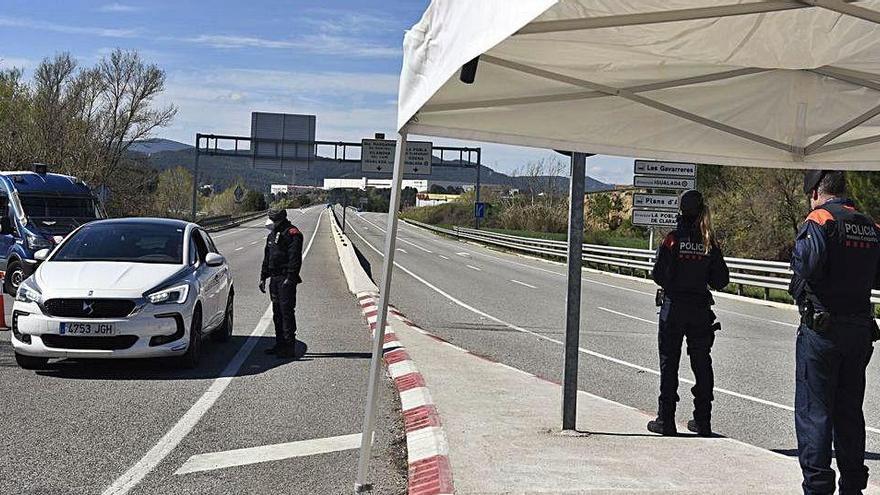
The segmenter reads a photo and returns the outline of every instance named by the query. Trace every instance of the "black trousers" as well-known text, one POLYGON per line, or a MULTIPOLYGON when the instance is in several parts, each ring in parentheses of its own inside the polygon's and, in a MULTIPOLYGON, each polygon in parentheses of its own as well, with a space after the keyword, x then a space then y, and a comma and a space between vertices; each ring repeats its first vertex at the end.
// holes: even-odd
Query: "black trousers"
POLYGON ((295 343, 295 339, 297 328, 295 316, 296 296, 296 284, 292 283, 286 286, 283 283, 286 277, 280 276, 270 278, 269 291, 272 304, 276 341, 276 345, 281 346, 291 346, 295 343))
POLYGON ((666 301, 661 308, 658 340, 661 378, 658 414, 661 418, 674 418, 676 407, 679 397, 677 392, 679 383, 678 374, 683 340, 687 338, 687 351, 696 383, 691 390, 694 396, 694 419, 698 421, 710 421, 713 397, 714 379, 710 352, 715 339, 712 327, 715 317, 709 306, 702 305, 697 306, 666 301))
POLYGON ((871 340, 871 323, 868 317, 834 317, 830 329, 821 334, 802 324, 797 332, 796 363, 795 421, 800 463, 804 477, 803 488, 805 494, 832 494, 835 488, 835 474, 831 467, 833 443, 840 475, 839 488, 842 495, 861 493, 868 483, 868 468, 864 465, 865 449, 865 424, 863 409, 866 382, 865 371, 873 351, 871 340))

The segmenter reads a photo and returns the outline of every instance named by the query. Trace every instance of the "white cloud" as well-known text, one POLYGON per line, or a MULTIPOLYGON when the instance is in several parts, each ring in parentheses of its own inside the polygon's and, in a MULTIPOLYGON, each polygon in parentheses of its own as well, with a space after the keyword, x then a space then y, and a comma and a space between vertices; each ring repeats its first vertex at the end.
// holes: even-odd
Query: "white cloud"
POLYGON ((97 11, 101 12, 110 13, 128 13, 137 12, 143 10, 142 7, 119 3, 120 2, 115 2, 100 6, 97 11))
POLYGON ((0 54, 0 69, 9 69, 13 68, 22 69, 26 69, 31 68, 37 65, 37 62, 29 59, 24 58, 12 57, 8 57, 0 54))
POLYGON ((24 18, 0 16, 0 27, 7 27, 28 29, 73 34, 115 38, 130 38, 138 35, 138 31, 130 29, 107 28, 65 25, 42 21, 24 18))
POLYGON ((334 55, 342 55, 361 58, 395 58, 400 56, 402 50, 398 47, 375 44, 360 39, 324 34, 307 34, 296 39, 284 40, 272 39, 253 36, 227 35, 220 34, 204 34, 196 36, 178 39, 181 41, 223 49, 239 49, 250 48, 273 49, 293 49, 311 54, 334 55))

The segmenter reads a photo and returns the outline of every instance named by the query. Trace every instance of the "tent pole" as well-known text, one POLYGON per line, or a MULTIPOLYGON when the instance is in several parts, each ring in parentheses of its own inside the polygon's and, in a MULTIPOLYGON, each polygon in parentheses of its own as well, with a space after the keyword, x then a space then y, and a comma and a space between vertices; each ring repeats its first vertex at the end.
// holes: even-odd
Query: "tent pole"
POLYGON ((581 299, 582 257, 583 249, 584 211, 585 176, 586 172, 586 153, 573 152, 571 156, 571 175, 570 180, 567 277, 566 326, 564 357, 562 416, 562 430, 567 431, 576 431, 578 378, 579 342, 581 299))
POLYGON ((377 318, 373 339, 373 345, 367 396, 367 401, 362 432, 362 438, 355 489, 355 493, 361 493, 371 489, 366 480, 371 456, 376 417, 376 407, 378 399, 378 388, 381 378, 384 337, 387 318, 398 223, 397 213, 399 209, 401 193, 407 133, 404 127, 398 135, 395 152, 392 185, 387 222, 377 318))

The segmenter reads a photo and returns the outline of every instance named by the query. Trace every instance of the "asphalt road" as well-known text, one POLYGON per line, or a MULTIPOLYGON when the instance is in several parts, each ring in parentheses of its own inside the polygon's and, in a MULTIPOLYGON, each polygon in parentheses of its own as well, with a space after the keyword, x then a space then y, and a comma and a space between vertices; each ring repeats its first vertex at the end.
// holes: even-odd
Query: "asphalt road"
MULTIPOLYGON (((228 259, 236 282, 236 319, 233 339, 225 345, 206 341, 202 365, 195 371, 178 371, 164 361, 58 361, 49 370, 37 372, 21 370, 15 364, 7 332, 0 333, 0 451, 0 493, 18 494, 283 493, 301 494, 350 492, 354 482, 358 450, 352 449, 176 475, 192 456, 284 443, 360 434, 371 341, 356 302, 346 287, 323 206, 303 210, 291 210, 291 218, 312 244, 304 263, 298 294, 298 337, 307 347, 304 359, 293 363, 262 354, 275 341, 272 327, 265 319, 270 300, 256 289, 266 232, 260 220, 212 235, 219 249, 228 259)), ((405 441, 395 393, 388 382, 383 389, 372 471, 377 493, 405 493, 405 441)))
MULTIPOLYGON (((464 348, 549 379, 561 380, 566 284, 564 265, 501 252, 477 245, 444 238, 402 222, 399 228, 391 302, 419 325, 464 348)), ((797 455, 793 421, 796 324, 799 318, 794 310, 718 297, 715 309, 723 326, 713 349, 716 383, 713 427, 720 434, 788 455, 797 455)), ((657 324, 653 282, 584 271, 579 373, 581 389, 649 412, 656 411, 658 387, 657 324)), ((380 270, 386 215, 373 213, 354 214, 349 210, 347 232, 376 273, 380 270)), ((880 381, 877 359, 869 365, 866 404, 868 466, 874 471, 880 469, 880 395, 872 385, 880 381)), ((692 414, 690 383, 681 383, 678 419, 685 422, 692 414)), ((683 351, 680 378, 694 380, 683 351)))

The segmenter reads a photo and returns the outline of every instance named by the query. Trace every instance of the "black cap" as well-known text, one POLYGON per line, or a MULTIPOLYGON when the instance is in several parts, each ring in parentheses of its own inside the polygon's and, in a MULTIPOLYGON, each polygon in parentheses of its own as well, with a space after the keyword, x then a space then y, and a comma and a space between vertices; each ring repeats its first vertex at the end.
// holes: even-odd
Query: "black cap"
POLYGON ((687 217, 696 217, 702 213, 704 206, 703 196, 699 191, 691 189, 693 190, 688 190, 683 193, 680 198, 680 209, 683 215, 687 217))
POLYGON ((276 222, 287 218, 287 213, 285 209, 273 209, 268 211, 268 218, 274 222, 276 222))
POLYGON ((805 172, 804 179, 803 191, 805 195, 809 195, 813 190, 817 188, 825 175, 828 172, 824 170, 809 170, 805 172))

